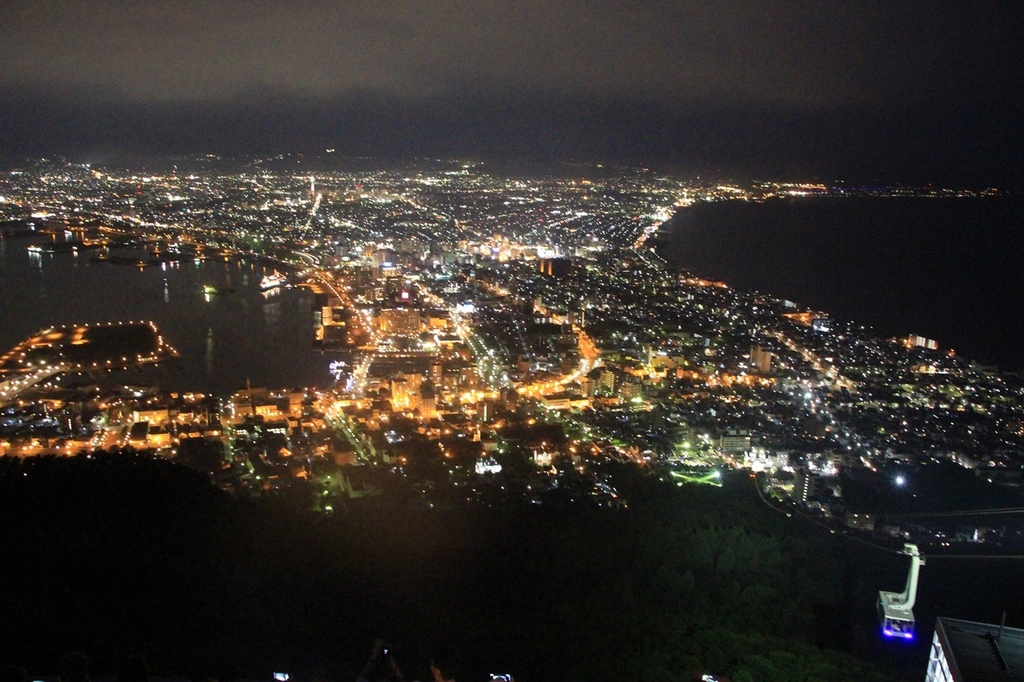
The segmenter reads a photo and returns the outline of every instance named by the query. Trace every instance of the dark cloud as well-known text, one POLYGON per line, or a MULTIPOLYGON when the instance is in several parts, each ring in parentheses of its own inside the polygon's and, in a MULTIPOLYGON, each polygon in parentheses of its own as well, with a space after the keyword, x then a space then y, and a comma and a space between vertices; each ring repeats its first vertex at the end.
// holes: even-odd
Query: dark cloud
POLYGON ((26 0, 11 2, 0 27, 0 68, 8 82, 98 87, 137 100, 223 99, 256 87, 291 90, 303 95, 331 96, 355 88, 370 88, 410 98, 512 87, 595 93, 638 93, 770 103, 835 106, 888 97, 964 90, 975 77, 973 59, 989 66, 998 63, 1001 50, 1020 50, 1005 43, 1021 35, 1008 19, 1010 5, 925 2, 581 2, 563 0, 540 2, 456 1, 303 1, 266 0, 210 2, 178 1, 26 0))
POLYGON ((174 1, 24 0, 0 5, 0 141, 8 151, 113 145, 135 140, 145 147, 250 147, 331 143, 399 152, 438 150, 465 153, 607 155, 743 166, 754 160, 764 167, 776 153, 779 165, 843 166, 829 154, 858 159, 847 166, 916 163, 935 168, 978 163, 977 153, 993 156, 998 167, 1006 147, 1019 143, 1024 13, 1022 3, 898 2, 649 2, 359 1, 265 0, 209 2, 174 1))

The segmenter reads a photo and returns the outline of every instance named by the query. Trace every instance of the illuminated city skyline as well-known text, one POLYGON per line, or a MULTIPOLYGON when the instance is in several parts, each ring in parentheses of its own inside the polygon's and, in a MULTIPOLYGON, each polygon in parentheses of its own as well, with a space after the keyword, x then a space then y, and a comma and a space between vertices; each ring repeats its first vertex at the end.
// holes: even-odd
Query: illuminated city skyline
MULTIPOLYGON (((979 667, 1013 671, 1024 595, 1014 590, 1024 554, 1024 350, 1013 332, 1024 285, 1024 3, 1003 1, 799 2, 25 0, 6 4, 0 21, 0 666, 11 680, 57 679, 58 655, 83 651, 95 678, 147 666, 159 679, 435 679, 455 643, 466 654, 459 680, 831 680, 877 682, 947 673, 959 647, 973 647, 979 667)), ((67 682, 86 660, 80 654, 59 660, 60 677, 67 682)))

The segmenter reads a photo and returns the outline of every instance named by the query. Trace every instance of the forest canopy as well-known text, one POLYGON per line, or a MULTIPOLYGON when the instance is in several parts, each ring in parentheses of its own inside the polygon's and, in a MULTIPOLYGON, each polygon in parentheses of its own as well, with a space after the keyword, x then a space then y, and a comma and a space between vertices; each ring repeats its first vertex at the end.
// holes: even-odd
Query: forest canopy
POLYGON ((429 646, 443 640, 463 649, 470 680, 507 670, 521 680, 679 680, 710 671, 734 680, 882 680, 920 677, 917 669, 904 676, 819 645, 839 646, 850 627, 843 605, 844 557, 836 540, 767 513, 746 479, 730 480, 724 488, 680 487, 625 464, 618 477, 631 502, 629 509, 428 507, 398 493, 354 502, 332 516, 315 513, 288 497, 236 498, 222 492, 194 470, 143 455, 113 454, 89 457, 0 459, 0 613, 0 665, 17 664, 38 675, 53 674, 62 655, 75 649, 88 655, 96 672, 115 671, 123 658, 142 653, 158 674, 261 678, 276 670, 291 670, 300 681, 319 669, 337 680, 354 679, 372 639, 386 636, 408 677, 424 679, 429 646))

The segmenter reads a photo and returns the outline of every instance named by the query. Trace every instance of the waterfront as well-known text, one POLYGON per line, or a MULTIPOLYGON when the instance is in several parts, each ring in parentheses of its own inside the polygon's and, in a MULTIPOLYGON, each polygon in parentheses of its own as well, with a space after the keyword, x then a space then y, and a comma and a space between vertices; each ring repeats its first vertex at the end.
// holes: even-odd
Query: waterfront
POLYGON ((1017 270, 1024 255, 1022 204, 1019 195, 994 198, 802 198, 753 203, 735 201, 699 204, 681 211, 665 230, 661 252, 671 263, 689 268, 699 276, 723 280, 732 286, 758 290, 871 326, 884 336, 917 334, 936 339, 942 347, 952 347, 964 356, 1014 369, 1024 369, 1024 354, 1013 330, 1024 288, 1017 270))
MULTIPOLYGON (((813 185, 685 186, 668 178, 623 176, 597 185, 569 180, 514 181, 468 171, 450 175, 400 171, 372 178, 344 175, 125 176, 58 167, 48 174, 13 174, 3 188, 10 225, 88 237, 29 250, 38 235, 5 239, 1 254, 8 346, 52 324, 149 319, 183 356, 153 374, 147 369, 111 375, 106 386, 40 387, 4 405, 0 442, 10 480, 25 488, 11 508, 37 516, 23 499, 68 514, 50 500, 76 500, 34 473, 55 465, 88 496, 68 510, 113 497, 80 474, 128 465, 136 472, 113 479, 172 491, 188 510, 199 507, 169 477, 198 469, 196 496, 214 499, 209 483, 246 501, 262 498, 299 521, 283 542, 256 532, 252 566, 265 566, 265 547, 280 546, 290 576, 326 575, 326 604, 349 603, 357 624, 381 601, 361 570, 334 574, 305 559, 301 547, 343 546, 346 556, 366 556, 358 537, 331 540, 302 533, 382 512, 406 532, 420 519, 450 515, 439 529, 450 539, 457 519, 551 519, 584 544, 567 552, 612 576, 635 575, 653 600, 613 604, 613 612, 585 610, 515 650, 536 651, 578 622, 630 618, 668 623, 669 641, 650 644, 617 634, 631 646, 674 650, 679 633, 713 633, 692 653, 693 669, 718 669, 720 631, 738 622, 764 623, 742 633, 729 658, 768 649, 765 632, 801 632, 805 642, 853 651, 897 665, 920 666, 921 644, 889 654, 876 641, 873 607, 879 589, 899 584, 906 562, 894 552, 907 540, 927 555, 1016 554, 1024 541, 1018 522, 961 516, 930 521, 905 514, 978 508, 1020 498, 1021 381, 912 343, 897 344, 839 320, 820 325, 814 313, 793 315, 776 299, 676 273, 645 247, 675 205, 729 201, 752 207, 752 223, 770 223, 777 199, 825 189, 813 185), (238 252, 267 254, 259 262, 323 264, 313 277, 326 302, 297 288, 261 293, 266 267, 236 260, 238 252), (357 331, 361 341, 337 367, 338 385, 323 391, 331 358, 311 350, 319 310, 323 342, 343 345, 357 331), (584 547, 607 547, 607 556, 643 557, 644 566, 591 561, 584 547), (660 562, 673 553, 693 561, 673 574, 660 562), (330 591, 330 585, 357 586, 364 603, 330 591), (847 560, 844 537, 857 537, 860 554, 847 560), (957 489, 937 497, 935 477, 957 489), (713 571, 715 546, 730 548, 713 571), (214 401, 191 390, 235 395, 214 401), (790 554, 776 570, 763 560, 790 554), (753 588, 741 594, 727 586, 738 581, 753 588), (178 395, 146 389, 156 383, 178 395)), ((294 650, 305 656, 358 636, 306 604, 274 569, 261 578, 297 609, 271 624, 255 618, 250 631, 214 621, 188 647, 230 652, 234 642, 263 641, 284 622, 296 641, 265 649, 267 671, 294 650)), ((554 565, 527 553, 519 557, 538 573, 511 566, 537 612, 515 612, 516 621, 538 622, 588 598, 534 591, 547 574, 579 574, 587 594, 615 592, 618 582, 590 581, 574 564, 554 565)), ((496 557, 504 547, 568 546, 561 537, 506 534, 500 525, 468 532, 497 539, 493 546, 450 546, 416 531, 445 556, 496 557)), ((402 602, 402 591, 423 592, 409 577, 375 570, 397 598, 376 629, 394 633, 404 614, 437 628, 402 602)), ((922 586, 918 619, 924 633, 940 611, 987 617, 922 586)), ((618 664, 598 657, 608 647, 599 642, 565 659, 598 662, 564 678, 595 679, 618 664)), ((174 575, 257 575, 244 564, 170 567, 174 575)), ((457 576, 446 561, 384 549, 395 565, 432 565, 457 576)), ((48 608, 42 610, 102 633, 92 614, 48 608)), ((268 592, 247 585, 225 599, 250 612, 243 600, 268 592)), ((205 527, 241 528, 241 517, 213 515, 205 527)), ((497 662, 509 640, 473 644, 497 662)), ((405 536, 373 522, 372 534, 407 546, 405 536)), ((488 604, 508 579, 500 575, 475 601, 488 604)), ((173 636, 140 628, 139 648, 173 636)), ((492 669, 552 670, 521 659, 492 669)), ((177 648, 159 654, 162 669, 178 668, 177 648)), ((762 248, 759 255, 770 267, 788 269, 783 259, 762 248)), ((720 245, 739 253, 758 243, 731 244, 723 228, 720 245)), ((30 623, 22 648, 29 651, 42 625, 30 623)), ((1007 601, 973 590, 978 605, 1007 601)), ((166 611, 157 617, 177 629, 182 617, 166 611)), ((459 642, 481 631, 471 616, 459 642)), ((217 532, 207 551, 221 553, 225 536, 217 532)), ((446 615, 451 605, 433 602, 429 613, 446 615)), ((34 538, 49 524, 23 523, 34 538)), ((792 246, 791 235, 777 234, 769 242, 792 246)), ((87 637, 86 648, 104 652, 105 644, 87 637)), ((821 218, 816 230, 834 232, 835 224, 821 218)), ((893 189, 885 210, 903 202, 893 189)), ((140 587, 132 603, 150 602, 140 587)), ((629 678, 630 660, 614 674, 629 678)), ((995 571, 993 589, 1007 580, 995 571)))
POLYGON ((250 262, 193 261, 171 262, 145 268, 90 262, 88 253, 29 254, 26 249, 35 239, 0 239, 0 288, 3 292, 3 325, 0 329, 0 347, 5 352, 39 330, 55 325, 140 320, 153 321, 181 354, 181 359, 160 367, 134 369, 122 375, 125 383, 155 382, 167 390, 188 390, 228 394, 247 385, 290 386, 321 385, 329 381, 328 358, 312 349, 314 312, 313 293, 303 289, 283 288, 264 294, 258 283, 272 269, 250 262), (221 293, 204 292, 204 287, 213 287, 221 293))

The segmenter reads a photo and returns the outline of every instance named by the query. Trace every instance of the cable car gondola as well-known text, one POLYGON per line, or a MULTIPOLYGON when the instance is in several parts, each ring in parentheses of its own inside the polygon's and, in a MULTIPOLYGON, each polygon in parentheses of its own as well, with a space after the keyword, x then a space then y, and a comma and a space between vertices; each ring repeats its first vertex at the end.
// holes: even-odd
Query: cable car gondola
POLYGON ((920 566, 925 562, 916 545, 907 543, 901 553, 911 556, 911 563, 905 588, 901 593, 879 591, 878 613, 883 636, 890 638, 901 638, 907 640, 913 639, 915 621, 912 609, 915 603, 918 583, 918 577, 920 566))

